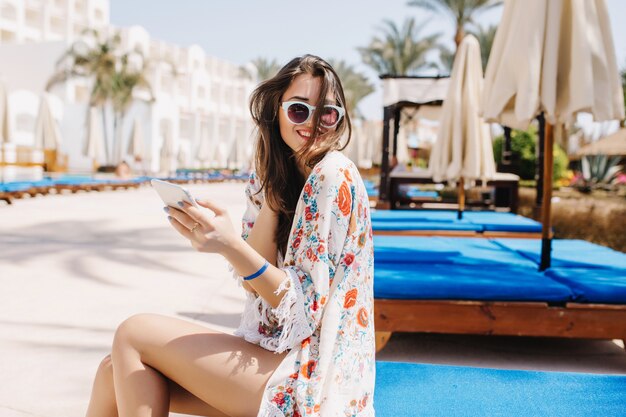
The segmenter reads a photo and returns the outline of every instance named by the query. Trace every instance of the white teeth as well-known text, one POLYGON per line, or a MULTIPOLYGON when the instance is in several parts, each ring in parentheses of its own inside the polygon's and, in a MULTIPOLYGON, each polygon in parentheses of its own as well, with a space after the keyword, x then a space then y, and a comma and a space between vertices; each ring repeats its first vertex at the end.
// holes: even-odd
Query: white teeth
POLYGON ((304 137, 308 137, 312 136, 310 134, 310 132, 299 131, 298 133, 302 136, 304 137))

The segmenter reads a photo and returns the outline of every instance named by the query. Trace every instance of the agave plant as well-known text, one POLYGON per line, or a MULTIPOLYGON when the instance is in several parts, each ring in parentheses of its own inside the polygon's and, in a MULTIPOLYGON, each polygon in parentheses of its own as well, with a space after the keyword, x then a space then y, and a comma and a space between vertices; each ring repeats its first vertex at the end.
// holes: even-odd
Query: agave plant
POLYGON ((595 188, 610 188, 611 185, 614 184, 618 176, 623 170, 623 165, 618 165, 621 159, 621 156, 592 155, 590 156, 583 156, 581 161, 582 169, 582 190, 588 192, 595 188))

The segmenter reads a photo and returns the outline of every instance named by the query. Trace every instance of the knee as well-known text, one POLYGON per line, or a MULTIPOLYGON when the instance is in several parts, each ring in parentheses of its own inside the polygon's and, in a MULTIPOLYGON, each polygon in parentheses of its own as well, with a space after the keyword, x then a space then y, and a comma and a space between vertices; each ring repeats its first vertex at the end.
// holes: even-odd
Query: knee
POLYGON ((139 349, 139 344, 140 336, 145 330, 149 324, 153 319, 156 316, 152 314, 138 314, 130 317, 123 321, 118 327, 115 332, 112 350, 115 357, 115 352, 121 349, 132 348, 139 349))
POLYGON ((111 354, 104 357, 104 358, 100 363, 97 370, 97 376, 101 378, 112 378, 113 372, 113 367, 111 358, 111 354))

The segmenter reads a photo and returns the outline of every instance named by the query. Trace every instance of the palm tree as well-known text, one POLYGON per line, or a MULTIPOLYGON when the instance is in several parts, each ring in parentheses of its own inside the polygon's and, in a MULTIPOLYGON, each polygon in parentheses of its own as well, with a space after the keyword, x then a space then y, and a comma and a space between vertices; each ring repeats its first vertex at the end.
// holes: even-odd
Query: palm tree
MULTIPOLYGON (((118 127, 122 126, 127 112, 134 100, 134 93, 140 90, 144 90, 149 96, 148 101, 154 101, 154 96, 151 85, 148 80, 148 71, 150 64, 138 50, 133 52, 124 54, 120 59, 119 69, 114 74, 112 81, 111 101, 114 112, 114 150, 116 144, 121 150, 121 143, 122 139, 118 127), (136 65, 130 65, 131 62, 136 65)), ((112 161, 116 163, 120 161, 112 161)))
MULTIPOLYGON (((269 59, 261 57, 257 57, 256 59, 252 60, 250 64, 253 65, 256 71, 256 81, 259 82, 264 81, 276 75, 281 68, 281 66, 276 59, 269 60, 269 59)), ((243 74, 251 79, 255 78, 251 72, 243 66, 241 70, 243 74)))
POLYGON ((425 37, 420 35, 420 30, 423 25, 417 25, 414 18, 406 19, 400 30, 391 20, 385 20, 384 25, 381 29, 383 38, 374 37, 368 46, 363 48, 357 48, 360 53, 364 63, 374 69, 380 74, 401 75, 408 75, 420 69, 435 66, 426 60, 426 53, 435 47, 440 34, 435 34, 425 37))
POLYGON ((439 52, 440 68, 446 72, 451 73, 454 60, 455 56, 455 52, 446 46, 442 44, 438 45, 439 52))
POLYGON ((374 87, 369 81, 365 75, 356 71, 353 66, 349 65, 344 60, 331 60, 328 61, 334 69, 342 83, 346 100, 346 106, 351 113, 351 116, 361 117, 361 116, 357 108, 358 103, 365 97, 374 91, 374 87))
POLYGON ((497 25, 490 25, 489 27, 485 28, 479 25, 476 25, 477 30, 472 30, 468 32, 476 37, 479 43, 481 52, 481 58, 483 69, 483 71, 486 67, 487 63, 493 43, 497 29, 497 25))
POLYGON ((113 89, 113 85, 118 59, 118 51, 121 39, 117 31, 113 36, 105 37, 94 29, 88 29, 83 33, 86 39, 75 41, 56 63, 57 70, 47 82, 46 91, 58 84, 65 82, 69 79, 78 77, 87 78, 93 78, 94 81, 89 100, 90 105, 101 109, 104 128, 105 148, 106 159, 109 160, 109 153, 106 123, 106 106, 111 100, 113 89))
POLYGON ((474 17, 477 13, 482 12, 502 4, 502 0, 410 0, 408 3, 409 6, 414 6, 446 15, 454 20, 456 26, 456 30, 454 39, 457 49, 460 44, 465 34, 465 26, 471 23, 475 23, 474 17))

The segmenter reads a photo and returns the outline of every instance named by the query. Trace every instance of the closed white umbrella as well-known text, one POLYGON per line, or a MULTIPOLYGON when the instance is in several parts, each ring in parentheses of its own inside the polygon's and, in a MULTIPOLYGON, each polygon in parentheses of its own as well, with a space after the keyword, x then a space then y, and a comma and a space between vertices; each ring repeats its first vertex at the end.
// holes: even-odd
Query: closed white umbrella
POLYGON ((546 269, 550 263, 550 208, 553 159, 553 128, 573 119, 578 112, 590 112, 596 121, 624 119, 624 104, 607 9, 604 0, 509 0, 504 5, 503 16, 496 35, 486 71, 483 114, 487 120, 518 128, 526 128, 531 120, 542 112, 546 119, 544 171, 542 262, 540 269, 546 269))
POLYGON ((47 150, 58 150, 61 143, 61 134, 57 123, 54 118, 48 96, 45 94, 41 96, 39 111, 36 122, 35 133, 35 148, 47 150))
POLYGON ((139 118, 134 118, 133 123, 127 153, 132 156, 135 161, 142 161, 145 157, 145 145, 142 125, 138 119, 139 118))
POLYGON ((443 103, 437 140, 432 149, 428 169, 436 182, 449 181, 459 182, 459 219, 464 208, 464 184, 465 180, 490 179, 496 174, 489 127, 479 115, 483 79, 480 48, 477 38, 468 34, 460 44, 455 57, 446 98, 443 103))
POLYGON ((9 143, 11 139, 10 134, 9 118, 8 107, 8 93, 3 83, 0 81, 0 144, 5 143, 9 143))
POLYGON ((105 159, 104 140, 100 115, 100 113, 97 108, 90 107, 87 123, 87 133, 85 145, 83 149, 83 155, 92 159, 95 165, 105 159))

